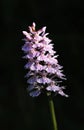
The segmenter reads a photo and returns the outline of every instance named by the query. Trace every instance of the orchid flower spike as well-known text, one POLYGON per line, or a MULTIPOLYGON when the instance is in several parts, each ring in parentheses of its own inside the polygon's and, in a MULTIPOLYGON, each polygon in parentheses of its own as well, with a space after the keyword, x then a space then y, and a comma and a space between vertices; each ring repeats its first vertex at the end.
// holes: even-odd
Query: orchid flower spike
POLYGON ((29 26, 29 32, 23 31, 24 36, 25 34, 25 40, 24 38, 25 43, 22 47, 22 51, 23 50, 25 54, 24 58, 27 60, 27 64, 25 65, 25 69, 29 70, 25 77, 27 78, 28 88, 27 88, 29 92, 30 96, 34 97, 38 96, 43 92, 52 94, 53 92, 56 96, 56 94, 59 94, 63 96, 68 97, 63 91, 64 87, 60 85, 60 81, 58 80, 62 80, 61 81, 66 79, 64 74, 62 72, 62 66, 59 65, 58 62, 56 53, 57 52, 52 49, 54 48, 52 43, 50 42, 53 40, 51 40, 47 37, 48 33, 45 33, 46 29, 46 27, 44 27, 41 29, 37 31, 36 30, 36 24, 33 22, 32 26, 29 26))

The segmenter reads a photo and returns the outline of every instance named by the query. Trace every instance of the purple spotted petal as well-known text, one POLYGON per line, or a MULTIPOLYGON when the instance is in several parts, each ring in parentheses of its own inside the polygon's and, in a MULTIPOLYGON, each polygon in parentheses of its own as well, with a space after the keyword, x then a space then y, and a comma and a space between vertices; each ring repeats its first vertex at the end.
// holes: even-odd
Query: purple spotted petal
POLYGON ((41 77, 43 78, 38 78, 37 81, 39 83, 44 84, 48 83, 47 84, 51 83, 51 79, 50 79, 46 77, 41 77))
POLYGON ((22 48, 22 50, 26 53, 33 48, 31 47, 33 46, 25 44, 22 48))
POLYGON ((36 81, 36 77, 32 76, 34 77, 29 78, 27 81, 27 83, 32 84, 34 84, 36 81))
POLYGON ((23 33, 29 41, 30 40, 32 39, 32 38, 29 33, 28 33, 25 31, 23 31, 23 33))
POLYGON ((62 90, 58 91, 58 93, 62 96, 68 97, 67 93, 66 95, 62 90))
POLYGON ((33 64, 30 66, 30 70, 34 71, 38 71, 36 72, 41 71, 45 68, 41 65, 39 64, 38 64, 33 64))
POLYGON ((46 90, 55 92, 60 90, 60 87, 55 85, 51 85, 47 87, 46 90))
POLYGON ((33 97, 36 97, 40 95, 41 93, 41 91, 39 90, 33 90, 32 93, 31 91, 29 95, 33 97))
POLYGON ((33 67, 34 62, 30 61, 32 62, 28 62, 24 67, 27 69, 31 67, 32 65, 33 67))

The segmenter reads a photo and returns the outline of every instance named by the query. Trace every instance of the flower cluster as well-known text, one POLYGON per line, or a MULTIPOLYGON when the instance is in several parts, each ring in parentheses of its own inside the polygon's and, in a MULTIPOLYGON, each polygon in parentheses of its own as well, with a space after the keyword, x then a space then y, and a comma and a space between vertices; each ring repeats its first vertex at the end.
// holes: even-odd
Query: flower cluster
POLYGON ((26 69, 28 69, 28 72, 25 77, 27 78, 28 88, 27 88, 29 92, 30 96, 35 97, 35 96, 39 96, 41 93, 42 92, 47 92, 59 94, 63 96, 67 96, 63 91, 64 87, 59 85, 61 81, 58 80, 62 79, 61 80, 66 78, 62 72, 62 66, 61 66, 58 64, 57 55, 54 54, 56 53, 53 49, 53 44, 52 44, 50 39, 47 37, 48 33, 45 33, 46 29, 46 27, 44 27, 41 29, 37 31, 35 29, 35 23, 33 23, 32 26, 29 26, 29 33, 25 31, 23 31, 23 33, 25 36, 26 37, 24 39, 25 43, 22 48, 25 54, 24 58, 27 59, 27 64, 25 66, 26 69))

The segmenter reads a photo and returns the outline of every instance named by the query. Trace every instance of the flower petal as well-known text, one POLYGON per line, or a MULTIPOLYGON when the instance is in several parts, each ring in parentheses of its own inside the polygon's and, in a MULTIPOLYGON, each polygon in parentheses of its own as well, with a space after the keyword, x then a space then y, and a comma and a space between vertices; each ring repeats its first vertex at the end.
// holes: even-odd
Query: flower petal
POLYGON ((39 90, 34 90, 30 92, 29 95, 33 97, 36 97, 40 95, 41 93, 41 91, 39 90))

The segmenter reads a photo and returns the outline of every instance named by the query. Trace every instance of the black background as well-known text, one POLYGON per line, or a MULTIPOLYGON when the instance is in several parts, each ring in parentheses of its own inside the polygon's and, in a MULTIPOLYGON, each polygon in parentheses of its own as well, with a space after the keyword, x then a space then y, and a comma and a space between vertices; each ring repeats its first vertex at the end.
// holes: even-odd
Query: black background
POLYGON ((67 80, 65 84, 67 87, 65 92, 69 94, 69 98, 65 98, 58 95, 58 96, 54 97, 54 101, 55 107, 58 126, 58 130, 84 130, 84 73, 84 61, 83 63, 84 57, 83 58, 84 50, 83 46, 84 42, 84 4, 82 0, 53 0, 47 1, 49 0, 22 0, 1 0, 0 3, 0 61, 0 126, 0 130, 6 129, 7 130, 46 130, 50 130, 52 129, 50 113, 48 103, 46 96, 42 95, 37 98, 33 98, 29 96, 26 89, 27 86, 26 79, 23 78, 27 71, 24 69, 25 61, 22 59, 23 53, 21 50, 23 44, 22 37, 23 39, 22 31, 27 30, 29 25, 31 25, 33 21, 37 23, 37 29, 47 25, 47 30, 50 34, 49 37, 53 40, 55 49, 59 55, 58 59, 60 64, 64 66, 64 73, 66 74, 67 80))

